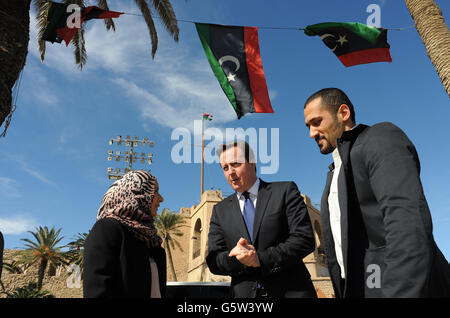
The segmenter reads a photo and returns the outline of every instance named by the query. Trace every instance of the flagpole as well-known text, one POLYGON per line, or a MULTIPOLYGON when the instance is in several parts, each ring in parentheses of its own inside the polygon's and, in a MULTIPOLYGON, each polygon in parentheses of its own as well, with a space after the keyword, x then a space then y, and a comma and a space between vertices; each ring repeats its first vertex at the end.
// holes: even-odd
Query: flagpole
POLYGON ((202 114, 202 142, 201 159, 201 195, 203 194, 204 190, 204 121, 205 121, 202 114))

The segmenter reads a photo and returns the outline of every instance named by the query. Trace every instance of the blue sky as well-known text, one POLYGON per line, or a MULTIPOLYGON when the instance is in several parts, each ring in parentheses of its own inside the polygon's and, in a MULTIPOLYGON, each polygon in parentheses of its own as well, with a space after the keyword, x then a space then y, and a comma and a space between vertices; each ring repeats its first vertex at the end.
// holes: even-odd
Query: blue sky
MULTIPOLYGON (((36 47, 36 29, 33 14, 30 36, 29 53, 20 89, 17 108, 6 136, 0 140, 0 228, 5 235, 5 248, 23 248, 22 238, 31 238, 27 231, 41 225, 60 227, 66 244, 77 233, 88 231, 94 223, 101 198, 112 181, 107 178, 107 166, 124 168, 124 163, 108 162, 107 155, 108 149, 126 151, 125 147, 109 146, 108 141, 118 135, 148 137, 156 143, 154 148, 136 148, 137 152, 153 152, 152 172, 159 180, 161 194, 166 198, 161 206, 175 211, 198 203, 200 196, 200 163, 174 163, 170 153, 178 141, 170 139, 173 131, 183 127, 193 132, 194 120, 200 119, 203 111, 213 114, 214 120, 206 123, 207 128, 216 128, 223 133, 226 128, 261 129, 279 129, 279 170, 274 174, 260 174, 262 179, 268 181, 294 180, 301 191, 310 197, 313 203, 319 203, 331 157, 320 154, 314 141, 309 138, 303 116, 303 103, 309 95, 323 87, 338 87, 346 91, 355 106, 357 122, 370 124, 389 120, 403 129, 415 144, 421 160, 421 174, 423 186, 432 215, 435 239, 445 256, 450 260, 449 170, 447 164, 450 153, 448 138, 449 99, 415 29, 388 32, 388 40, 391 46, 392 63, 376 63, 345 68, 318 37, 307 37, 302 31, 268 29, 263 27, 302 27, 319 22, 367 22, 367 5, 375 3, 381 6, 381 23, 384 28, 410 27, 414 24, 403 1, 278 1, 248 1, 172 0, 178 19, 231 25, 258 26, 261 55, 274 114, 249 114, 239 121, 210 69, 193 24, 179 21, 180 42, 174 43, 155 18, 160 41, 156 57, 152 61, 149 35, 142 17, 126 14, 115 20, 116 32, 107 32, 101 20, 88 21, 86 39, 88 62, 81 72, 75 65, 71 46, 48 43, 45 62, 41 64, 36 47)), ((205 166, 205 189, 220 188, 227 194, 232 192, 216 162, 205 166)), ((109 1, 111 10, 139 13, 133 1, 109 1)), ((443 0, 436 0, 448 22, 450 15, 450 2, 443 0)), ((192 134, 191 144, 199 144, 198 138, 192 134)), ((192 146, 192 160, 199 147, 192 146)), ((137 163, 134 168, 149 168, 137 163)))

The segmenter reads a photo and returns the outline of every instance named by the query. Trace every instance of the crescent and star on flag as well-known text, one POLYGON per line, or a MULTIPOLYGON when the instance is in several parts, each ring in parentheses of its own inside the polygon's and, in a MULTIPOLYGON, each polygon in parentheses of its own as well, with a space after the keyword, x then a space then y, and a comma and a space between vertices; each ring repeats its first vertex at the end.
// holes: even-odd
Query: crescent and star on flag
MULTIPOLYGON (((347 42, 349 41, 346 38, 346 37, 345 33, 342 37, 342 35, 339 35, 339 39, 335 41, 337 42, 335 43, 341 43, 340 44, 342 47, 346 41, 347 42)), ((332 34, 324 34, 320 36, 323 41, 329 37, 337 38, 336 37, 336 36, 332 34)), ((333 52, 335 51, 337 47, 337 44, 336 45, 334 48, 332 48, 330 47, 333 52)))
POLYGON ((230 72, 228 73, 227 77, 228 81, 235 81, 236 74, 235 73, 239 70, 240 66, 240 62, 239 61, 236 57, 230 55, 226 55, 222 57, 221 57, 218 61, 221 67, 224 62, 229 61, 235 64, 236 66, 234 73, 230 72))

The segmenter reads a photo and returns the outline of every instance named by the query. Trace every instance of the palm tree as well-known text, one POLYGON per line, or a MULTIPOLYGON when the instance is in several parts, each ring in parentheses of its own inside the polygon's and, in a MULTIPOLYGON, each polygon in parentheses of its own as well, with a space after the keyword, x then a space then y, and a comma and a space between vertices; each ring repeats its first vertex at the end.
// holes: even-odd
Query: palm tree
POLYGON ((183 251, 181 246, 175 237, 180 237, 184 234, 179 229, 184 225, 185 221, 183 216, 177 213, 173 212, 166 208, 158 215, 155 221, 155 225, 158 230, 159 235, 162 237, 163 243, 166 250, 169 264, 172 276, 175 282, 177 280, 176 275, 173 263, 171 248, 174 249, 177 247, 182 251, 183 251))
MULTIPOLYGON (((39 25, 38 45, 42 61, 44 60, 45 54, 46 43, 41 40, 46 24, 46 18, 49 8, 49 0, 0 0, 0 126, 2 125, 6 117, 11 114, 12 106, 12 89, 19 76, 24 66, 28 52, 29 32, 29 13, 31 1, 37 13, 36 17, 39 25)), ((152 15, 152 8, 158 14, 163 25, 176 42, 178 42, 179 30, 174 10, 169 0, 134 0, 142 15, 147 25, 149 31, 152 49, 151 50, 152 58, 154 58, 158 44, 158 38, 157 33, 152 15)), ((87 54, 84 37, 84 27, 82 26, 71 42, 74 48, 75 62, 82 69, 87 60, 87 54)), ((109 9, 107 0, 97 0, 97 6, 108 11, 109 9)), ((115 25, 112 19, 105 19, 106 30, 115 29, 115 25)), ((64 3, 73 3, 81 6, 85 6, 85 0, 63 0, 64 3)))
POLYGON ((4 0, 0 0, 0 126, 2 125, 7 116, 11 113, 12 107, 12 89, 22 70, 25 64, 25 60, 28 52, 29 32, 29 13, 31 0, 16 0, 12 1, 4 0))
POLYGON ((84 247, 86 239, 88 235, 88 233, 78 233, 73 239, 75 240, 69 243, 68 243, 66 247, 70 248, 68 249, 70 250, 65 253, 66 254, 66 258, 68 263, 78 265, 80 268, 81 277, 84 277, 82 276, 84 265, 84 247))
POLYGON ((34 236, 35 242, 28 239, 21 239, 26 242, 25 246, 27 247, 24 254, 21 262, 28 266, 38 263, 38 276, 37 287, 40 291, 42 284, 48 264, 55 266, 62 264, 67 264, 64 253, 60 251, 60 247, 55 246, 64 238, 60 236, 61 228, 56 231, 53 226, 49 232, 48 226, 40 227, 34 232, 30 231, 27 231, 34 236))
POLYGON ((427 53, 436 69, 446 91, 450 98, 450 32, 445 22, 442 12, 433 0, 405 0, 405 2, 415 23, 415 26, 425 46, 427 53))
POLYGON ((35 282, 31 282, 27 285, 22 287, 17 288, 11 292, 4 292, 2 293, 6 295, 6 298, 54 298, 54 296, 50 294, 50 292, 43 290, 37 288, 37 284, 35 282))

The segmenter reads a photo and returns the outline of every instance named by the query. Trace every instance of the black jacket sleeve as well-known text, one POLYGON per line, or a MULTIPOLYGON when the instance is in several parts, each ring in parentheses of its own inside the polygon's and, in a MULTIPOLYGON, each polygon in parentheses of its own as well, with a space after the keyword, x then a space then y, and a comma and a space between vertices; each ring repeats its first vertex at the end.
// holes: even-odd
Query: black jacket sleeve
POLYGON ((315 241, 311 223, 307 209, 302 196, 301 196, 297 186, 294 182, 289 182, 284 195, 285 207, 285 213, 287 220, 288 228, 288 232, 285 239, 278 244, 258 252, 258 256, 261 264, 261 275, 267 276, 287 269, 294 265, 298 264, 303 258, 314 251, 315 247, 315 241))
POLYGON ((371 134, 364 145, 365 162, 371 187, 382 212, 385 231, 386 246, 385 251, 385 270, 382 276, 383 297, 423 297, 426 292, 431 264, 433 258, 431 217, 423 191, 420 179, 420 169, 418 156, 414 146, 402 130, 390 123, 382 123, 371 127, 371 134))
POLYGON ((120 251, 123 238, 123 231, 119 223, 111 219, 105 218, 96 222, 86 240, 84 252, 83 289, 84 298, 111 297, 115 297, 114 293, 120 277, 120 251))
POLYGON ((238 276, 244 274, 245 274, 245 266, 238 261, 235 257, 229 257, 230 250, 228 249, 218 216, 216 206, 214 206, 210 222, 210 227, 208 235, 208 253, 206 260, 208 267, 213 274, 222 275, 238 276))

